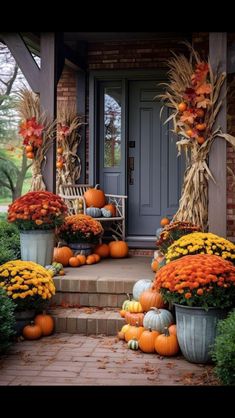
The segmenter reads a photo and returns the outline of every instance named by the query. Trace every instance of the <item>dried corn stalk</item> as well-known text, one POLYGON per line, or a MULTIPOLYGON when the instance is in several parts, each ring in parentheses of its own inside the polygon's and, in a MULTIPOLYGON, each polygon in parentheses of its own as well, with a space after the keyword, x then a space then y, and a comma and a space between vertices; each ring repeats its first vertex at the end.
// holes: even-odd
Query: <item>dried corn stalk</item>
POLYGON ((59 194, 61 185, 66 184, 75 184, 79 178, 81 173, 81 162, 79 157, 77 154, 77 150, 82 137, 79 134, 79 128, 83 123, 81 117, 77 115, 75 107, 68 103, 63 103, 58 106, 58 111, 57 140, 57 191, 59 194))
POLYGON ((173 121, 173 132, 179 136, 177 144, 179 155, 183 150, 186 154, 187 165, 185 171, 181 197, 179 203, 179 208, 173 219, 175 221, 187 221, 199 226, 205 231, 208 229, 208 180, 216 181, 208 166, 208 158, 212 143, 216 137, 220 137, 224 139, 235 147, 235 137, 222 133, 219 127, 215 127, 216 117, 222 105, 222 101, 220 98, 220 91, 226 76, 226 73, 213 73, 209 62, 203 61, 195 50, 189 45, 190 50, 190 57, 188 60, 184 55, 175 56, 168 61, 169 69, 169 83, 163 83, 165 90, 164 94, 159 95, 165 106, 169 107, 172 111, 170 116, 165 122, 173 121))
POLYGON ((56 122, 51 122, 41 109, 39 96, 33 92, 25 88, 19 91, 18 95, 19 99, 17 100, 16 107, 22 120, 21 125, 21 129, 25 133, 21 135, 24 137, 24 145, 31 146, 33 152, 31 157, 32 161, 32 174, 31 191, 45 190, 46 188, 45 184, 43 180, 42 173, 46 163, 46 154, 56 137, 56 122), (36 125, 41 127, 39 136, 35 136, 35 132, 34 129, 27 126, 33 119, 36 125), (40 143, 35 143, 40 140, 40 143), (22 128, 23 124, 25 128, 22 128))

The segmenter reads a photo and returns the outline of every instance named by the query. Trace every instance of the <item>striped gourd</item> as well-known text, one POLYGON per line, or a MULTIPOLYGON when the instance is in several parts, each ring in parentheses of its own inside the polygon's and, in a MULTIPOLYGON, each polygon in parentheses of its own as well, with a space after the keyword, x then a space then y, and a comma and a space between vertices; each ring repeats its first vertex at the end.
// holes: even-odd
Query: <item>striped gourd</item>
POLYGON ((134 350, 138 350, 138 341, 136 339, 132 339, 128 341, 128 348, 134 350))
POLYGON ((142 306, 141 306, 140 302, 136 301, 137 300, 134 300, 130 301, 128 305, 126 310, 129 312, 136 313, 143 312, 142 306))
POLYGON ((161 333, 163 333, 164 329, 164 327, 168 327, 175 322, 172 315, 168 310, 164 309, 151 308, 146 314, 144 318, 143 323, 144 328, 148 329, 150 328, 157 331, 161 333))
POLYGON ((140 297, 143 292, 151 287, 152 283, 153 282, 149 279, 141 279, 136 282, 133 288, 133 298, 138 301, 140 297))

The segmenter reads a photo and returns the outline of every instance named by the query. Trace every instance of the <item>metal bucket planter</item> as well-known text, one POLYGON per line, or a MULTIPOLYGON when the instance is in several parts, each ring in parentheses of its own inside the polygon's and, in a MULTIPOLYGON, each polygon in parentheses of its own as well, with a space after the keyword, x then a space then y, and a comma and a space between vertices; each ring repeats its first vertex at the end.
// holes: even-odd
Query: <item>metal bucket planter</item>
POLYGON ((21 231, 20 234, 21 256, 21 259, 25 261, 32 261, 44 266, 52 263, 53 257, 54 245, 54 241, 55 235, 54 230, 48 230, 44 231, 40 230, 32 230, 30 231, 21 231))
POLYGON ((82 254, 86 256, 92 254, 94 247, 95 247, 94 244, 88 243, 68 243, 69 247, 73 250, 75 255, 80 254, 82 254))
POLYGON ((199 307, 182 306, 174 303, 175 307, 178 342, 182 353, 187 360, 194 363, 206 363, 211 362, 211 358, 210 351, 214 343, 216 335, 216 327, 219 319, 223 319, 227 316, 227 312, 224 310, 216 308, 209 308, 208 311, 199 307))

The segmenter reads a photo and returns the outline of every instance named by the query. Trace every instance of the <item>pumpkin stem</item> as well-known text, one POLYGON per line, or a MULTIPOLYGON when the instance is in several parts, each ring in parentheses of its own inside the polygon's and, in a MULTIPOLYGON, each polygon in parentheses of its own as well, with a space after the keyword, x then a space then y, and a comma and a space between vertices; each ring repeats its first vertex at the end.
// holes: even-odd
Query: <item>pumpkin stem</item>
POLYGON ((34 320, 30 321, 30 326, 34 326, 34 321, 32 321, 34 320))
POLYGON ((149 330, 147 331, 152 332, 152 329, 150 328, 147 329, 149 330))
POLYGON ((150 310, 154 310, 155 311, 159 314, 160 314, 160 310, 159 309, 155 307, 151 307, 150 310))
POLYGON ((100 189, 100 184, 96 184, 94 188, 96 189, 100 189))
POLYGON ((166 327, 164 327, 164 334, 167 338, 168 337, 170 336, 169 329, 166 327))
POLYGON ((127 298, 128 296, 129 301, 131 301, 131 297, 129 293, 127 293, 127 298))

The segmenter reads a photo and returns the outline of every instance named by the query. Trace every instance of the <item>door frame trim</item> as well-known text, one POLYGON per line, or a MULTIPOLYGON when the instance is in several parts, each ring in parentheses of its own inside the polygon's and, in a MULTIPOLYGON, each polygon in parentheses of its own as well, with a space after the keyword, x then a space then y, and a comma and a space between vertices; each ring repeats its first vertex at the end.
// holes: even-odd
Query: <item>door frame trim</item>
MULTIPOLYGON (((127 141, 128 135, 128 125, 129 97, 128 86, 130 81, 149 80, 159 80, 159 82, 165 82, 167 79, 167 68, 162 68, 160 69, 149 69, 137 70, 133 69, 129 70, 95 70, 89 71, 89 180, 89 184, 96 184, 98 177, 98 162, 97 158, 99 158, 98 135, 99 130, 97 112, 99 100, 98 93, 98 86, 100 81, 111 81, 120 80, 124 89, 124 105, 123 109, 125 122, 123 125, 124 132, 123 137, 125 140, 125 193, 126 194, 128 185, 127 184, 127 159, 128 145, 127 141)), ((142 247, 151 245, 153 241, 153 236, 144 244, 140 246, 142 247)), ((140 241, 134 242, 134 235, 132 238, 131 246, 139 246, 140 241)), ((144 236, 142 241, 144 243, 144 236)))

